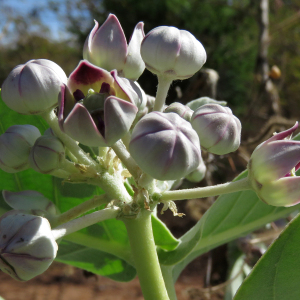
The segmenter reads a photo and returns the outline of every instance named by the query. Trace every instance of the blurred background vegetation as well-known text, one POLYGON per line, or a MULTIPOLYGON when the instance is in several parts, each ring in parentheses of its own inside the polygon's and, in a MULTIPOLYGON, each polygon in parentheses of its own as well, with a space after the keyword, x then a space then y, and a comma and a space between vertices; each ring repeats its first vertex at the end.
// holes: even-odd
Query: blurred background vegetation
MULTIPOLYGON (((46 58, 52 60, 60 65, 68 75, 76 66, 82 57, 82 47, 87 35, 92 28, 94 18, 101 24, 110 12, 116 14, 122 25, 128 40, 137 21, 144 21, 146 33, 153 28, 160 25, 170 25, 191 31, 203 44, 209 57, 204 67, 216 70, 219 76, 216 98, 227 101, 229 105, 240 118, 246 117, 252 102, 258 97, 257 76, 257 60, 259 50, 260 18, 259 6, 261 1, 253 0, 147 0, 140 1, 132 0, 65 0, 61 1, 53 0, 44 1, 42 6, 37 2, 30 0, 19 1, 25 8, 27 4, 30 9, 26 10, 18 9, 18 2, 0 0, 0 85, 13 67, 34 58, 46 58), (59 35, 54 36, 51 27, 59 22, 59 35)), ((297 118, 300 106, 300 101, 298 101, 300 72, 300 0, 274 0, 269 3, 269 41, 268 62, 269 66, 277 65, 281 71, 281 78, 272 80, 279 92, 282 114, 289 118, 297 118)), ((139 80, 147 93, 154 95, 157 82, 154 76, 146 71, 139 80)), ((175 87, 180 87, 183 95, 193 78, 188 81, 174 83, 169 98, 174 100, 177 96, 175 87)), ((261 113, 262 119, 267 119, 269 114, 261 113)), ((185 97, 184 101, 192 100, 185 97)))

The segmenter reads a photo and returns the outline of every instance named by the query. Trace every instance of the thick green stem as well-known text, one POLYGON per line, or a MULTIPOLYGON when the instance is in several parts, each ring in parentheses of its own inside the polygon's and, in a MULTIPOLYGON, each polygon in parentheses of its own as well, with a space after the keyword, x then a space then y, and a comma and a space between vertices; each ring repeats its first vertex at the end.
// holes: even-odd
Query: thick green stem
POLYGON ((248 190, 252 189, 248 177, 237 181, 211 186, 191 189, 184 189, 180 190, 168 191, 164 192, 158 200, 159 202, 174 200, 180 200, 197 198, 201 198, 215 196, 244 190, 248 190))
POLYGON ((164 106, 168 91, 172 82, 172 80, 167 77, 162 76, 158 76, 158 86, 153 111, 162 111, 164 106))
POLYGON ((41 115, 49 125, 52 129, 57 137, 60 139, 73 155, 77 158, 79 162, 83 164, 92 166, 96 166, 96 162, 91 159, 78 145, 75 140, 74 140, 70 137, 61 131, 58 124, 58 120, 53 110, 52 111, 41 114, 41 115))
POLYGON ((115 175, 112 175, 107 172, 103 172, 97 181, 98 183, 97 185, 105 191, 108 196, 112 199, 119 200, 125 203, 128 203, 132 201, 131 197, 127 191, 123 183, 123 180, 115 175))
POLYGON ((53 221, 53 225, 51 226, 58 226, 71 220, 76 218, 85 213, 105 203, 108 203, 110 199, 106 194, 102 194, 104 195, 95 196, 91 199, 84 202, 57 216, 53 221))
POLYGON ((153 236, 151 220, 151 214, 148 210, 143 209, 136 219, 123 219, 127 229, 133 258, 144 297, 145 300, 169 300, 168 294, 165 285, 159 263, 153 236))

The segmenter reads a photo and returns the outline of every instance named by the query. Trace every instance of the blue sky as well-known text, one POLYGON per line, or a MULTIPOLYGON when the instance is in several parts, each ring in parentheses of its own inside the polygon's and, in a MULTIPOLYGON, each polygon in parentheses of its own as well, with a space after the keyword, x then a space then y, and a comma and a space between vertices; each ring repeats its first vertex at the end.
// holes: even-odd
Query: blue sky
POLYGON ((0 33, 4 25, 5 25, 5 21, 3 21, 5 19, 6 7, 10 7, 13 13, 20 14, 24 16, 28 14, 33 8, 37 8, 40 13, 41 17, 43 23, 48 26, 51 30, 52 37, 55 39, 65 38, 64 25, 62 21, 60 21, 56 14, 47 9, 47 0, 0 0, 0 33), (2 22, 1 21, 2 18, 2 22))

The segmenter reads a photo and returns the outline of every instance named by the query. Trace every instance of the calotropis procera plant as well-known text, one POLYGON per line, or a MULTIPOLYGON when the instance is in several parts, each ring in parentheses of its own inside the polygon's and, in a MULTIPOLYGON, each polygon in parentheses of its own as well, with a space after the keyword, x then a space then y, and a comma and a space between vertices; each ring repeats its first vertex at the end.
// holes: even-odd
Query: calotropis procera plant
POLYGON ((189 78, 201 68, 206 60, 206 53, 201 43, 189 32, 172 27, 162 26, 154 29, 144 36, 143 23, 138 23, 128 45, 119 21, 114 15, 110 15, 100 28, 97 22, 86 41, 83 52, 83 59, 67 79, 62 69, 53 62, 43 59, 36 59, 16 67, 2 84, 1 97, 6 106, 1 101, 2 133, 0 137, 0 166, 2 173, 3 200, 0 204, 0 268, 18 280, 28 280, 45 271, 54 259, 121 281, 132 280, 137 272, 145 300, 176 300, 174 283, 182 270, 192 259, 216 246, 234 239, 289 213, 297 208, 288 207, 300 202, 299 181, 296 175, 300 160, 300 142, 289 139, 298 125, 275 135, 255 149, 248 164, 248 176, 244 173, 234 181, 214 186, 180 189, 180 183, 184 178, 197 183, 205 177, 206 167, 202 152, 225 155, 238 149, 241 138, 241 125, 226 104, 206 97, 194 100, 185 105, 177 102, 166 107, 165 100, 172 80, 189 78), (175 200, 209 197, 222 194, 198 223, 180 239, 176 239, 156 216, 158 204, 163 203, 162 212, 169 208, 177 216, 184 215, 177 212, 175 200), (154 104, 136 81, 146 67, 158 77, 158 89, 154 104), (32 125, 14 125, 13 122, 24 124, 26 118, 32 125), (273 206, 283 206, 274 211, 273 206), (8 204, 12 209, 6 213, 8 204))

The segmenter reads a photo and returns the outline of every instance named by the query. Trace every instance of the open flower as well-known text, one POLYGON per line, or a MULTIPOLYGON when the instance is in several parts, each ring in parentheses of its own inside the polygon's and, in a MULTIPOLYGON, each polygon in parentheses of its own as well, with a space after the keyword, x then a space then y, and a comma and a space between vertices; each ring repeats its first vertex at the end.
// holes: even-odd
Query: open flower
POLYGON ((90 62, 109 71, 116 69, 119 75, 133 80, 137 80, 143 72, 145 68, 145 64, 141 57, 140 50, 141 43, 145 35, 143 29, 144 23, 140 22, 136 25, 129 43, 128 45, 122 28, 116 16, 110 13, 107 19, 99 29, 99 23, 95 20, 95 25, 85 42, 83 50, 83 57, 90 62))
POLYGON ((138 109, 145 105, 145 100, 138 86, 132 81, 118 76, 115 70, 110 72, 95 66, 84 60, 80 62, 76 69, 70 75, 67 86, 62 86, 60 98, 58 117, 60 126, 63 131, 71 137, 81 143, 88 146, 99 146, 103 147, 112 145, 126 133, 128 132, 135 118, 138 109))
POLYGON ((253 188, 260 199, 268 204, 276 206, 291 206, 300 202, 300 177, 295 176, 295 172, 300 167, 300 142, 289 139, 290 135, 299 127, 297 122, 292 128, 277 134, 261 144, 255 149, 251 157, 248 165, 249 175, 249 179, 253 188))

